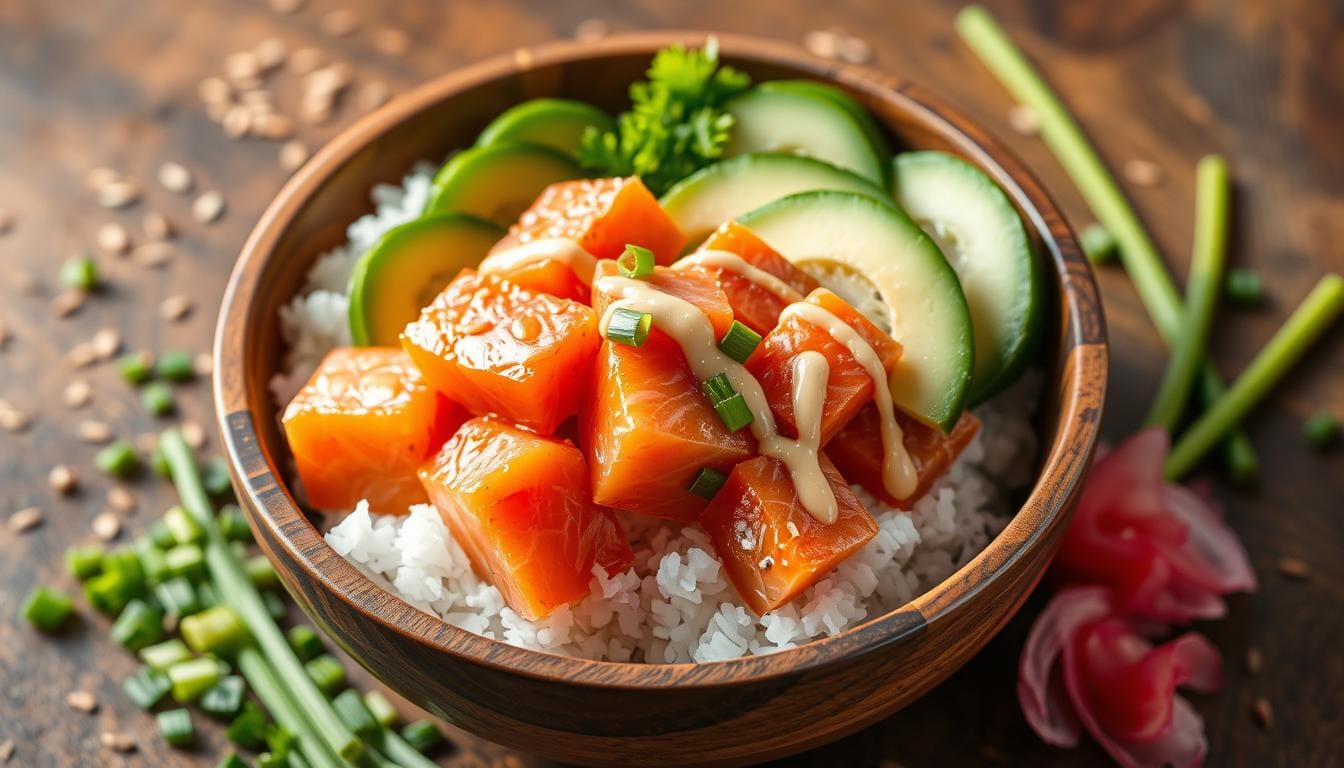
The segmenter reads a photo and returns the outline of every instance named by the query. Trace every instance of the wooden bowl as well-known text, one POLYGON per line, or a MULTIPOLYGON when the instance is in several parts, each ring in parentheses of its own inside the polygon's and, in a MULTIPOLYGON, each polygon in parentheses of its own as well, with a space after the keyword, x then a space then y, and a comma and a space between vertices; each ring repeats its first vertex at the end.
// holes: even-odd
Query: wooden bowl
POLYGON ((410 700, 476 734, 505 745, 563 761, 611 765, 736 764, 794 753, 839 738, 896 712, 958 669, 1004 625, 1036 584, 1054 552, 1093 456, 1108 369, 1104 324, 1093 276, 1061 214, 1033 176, 984 131, 914 84, 870 70, 813 58, 786 44, 720 35, 722 57, 757 80, 807 77, 843 87, 883 122, 899 146, 944 149, 962 155, 991 175, 1020 209, 1045 263, 1050 297, 1046 356, 1050 382, 1039 422, 1043 446, 1038 479, 1010 524, 972 562, 908 605, 837 636, 771 655, 709 664, 648 665, 586 661, 521 649, 461 630, 421 612, 366 578, 331 549, 301 510, 286 485, 287 449, 267 385, 282 355, 276 310, 296 293, 316 255, 343 242, 346 225, 370 210, 369 189, 377 182, 397 183, 418 159, 438 160, 453 148, 468 146, 489 119, 520 100, 541 96, 573 96, 619 112, 629 84, 640 78, 654 50, 675 41, 701 46, 704 33, 640 33, 591 42, 561 42, 522 50, 448 74, 388 104, 342 133, 289 181, 250 235, 231 278, 216 333, 215 403, 237 489, 259 542, 306 613, 359 662, 410 700))

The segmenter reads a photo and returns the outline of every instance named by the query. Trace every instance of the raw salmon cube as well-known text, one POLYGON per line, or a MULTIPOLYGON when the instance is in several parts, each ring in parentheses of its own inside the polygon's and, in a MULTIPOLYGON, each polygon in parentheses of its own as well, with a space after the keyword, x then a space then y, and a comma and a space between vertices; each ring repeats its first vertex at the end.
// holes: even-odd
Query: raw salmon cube
MULTIPOLYGON (((781 433, 790 438, 797 436, 797 425, 794 418, 792 395, 794 357, 804 351, 813 350, 825 355, 830 366, 821 429, 821 442, 824 446, 874 395, 874 383, 867 369, 856 360, 847 347, 822 328, 798 317, 788 317, 766 336, 746 364, 747 369, 758 379, 770 403, 781 433)), ((890 373, 900 357, 902 346, 843 300, 827 289, 817 289, 806 298, 806 302, 825 309, 856 331, 875 350, 886 372, 890 373)))
MULTIPOLYGON (((728 330, 735 316, 726 296, 711 277, 691 271, 655 267, 654 272, 640 279, 657 290, 692 304, 710 320, 716 339, 720 339, 728 330)), ((593 291, 592 306, 600 320, 608 306, 618 298, 599 291, 593 291)), ((595 272, 595 281, 600 277, 618 274, 615 261, 600 261, 595 272)))
POLYGON ((761 335, 767 334, 777 325, 780 313, 787 304, 802 300, 804 296, 820 286, 816 279, 796 267, 747 228, 729 219, 700 247, 699 251, 714 250, 725 251, 738 256, 749 264, 768 273, 784 282, 795 293, 785 296, 766 288, 733 271, 707 265, 696 266, 691 269, 712 276, 725 294, 734 313, 734 318, 761 335))
POLYGON ((338 348, 328 353, 306 384, 284 410, 282 422, 308 502, 318 510, 350 510, 362 499, 367 499, 374 513, 403 514, 409 506, 427 500, 415 474, 420 464, 437 449, 467 417, 462 408, 427 386, 406 353, 395 347, 338 348))
POLYGON ((899 500, 886 491, 882 474, 883 453, 880 418, 875 405, 869 405, 861 410, 836 436, 826 450, 846 479, 861 486, 890 506, 907 509, 928 491, 935 481, 945 473, 953 462, 970 443, 980 428, 981 421, 970 411, 965 411, 947 435, 896 410, 896 419, 904 435, 903 443, 917 472, 917 489, 909 496, 899 500))
POLYGON ((819 522, 802 507, 785 464, 764 455, 739 464, 703 513, 699 522, 711 539, 729 577, 744 602, 759 615, 789 603, 876 535, 878 526, 833 465, 823 454, 821 468, 836 498, 839 515, 830 525, 819 522))
POLYGON ((628 244, 640 245, 653 251, 658 264, 668 264, 676 258, 685 244, 685 237, 674 222, 662 209, 657 200, 637 176, 621 178, 590 179, 555 183, 547 187, 492 252, 544 238, 562 238, 574 240, 599 259, 616 259, 628 244))
POLYGON ((703 467, 710 467, 727 474, 735 464, 751 456, 755 446, 748 430, 729 432, 699 389, 699 384, 676 343, 665 335, 651 334, 643 346, 638 348, 606 341, 599 352, 593 394, 580 416, 582 443, 588 459, 594 502, 608 506, 686 522, 694 522, 708 502, 687 490, 703 467))
POLYGON ((521 289, 508 280, 464 269, 402 334, 402 344, 423 373, 426 382, 476 415, 495 414, 544 434, 552 433, 559 424, 577 412, 600 340, 593 309, 575 302, 521 289))
POLYGON ((612 513, 594 504, 589 494, 588 475, 581 451, 569 442, 538 435, 492 418, 476 418, 465 423, 419 473, 420 480, 454 537, 463 546, 479 575, 493 582, 513 610, 528 619, 538 619, 588 594, 595 564, 611 575, 629 569, 633 556, 626 534, 612 513))

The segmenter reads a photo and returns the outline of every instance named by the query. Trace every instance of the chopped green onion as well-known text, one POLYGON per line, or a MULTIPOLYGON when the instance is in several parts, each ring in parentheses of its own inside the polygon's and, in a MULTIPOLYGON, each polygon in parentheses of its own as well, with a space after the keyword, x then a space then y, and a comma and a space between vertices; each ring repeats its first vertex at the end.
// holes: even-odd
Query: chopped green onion
POLYGON ((227 462, 223 457, 215 456, 202 469, 202 482, 208 494, 214 497, 222 497, 232 494, 232 485, 227 462))
POLYGON ((220 719, 231 719, 237 715, 245 698, 246 684, 240 676, 230 675, 222 678, 213 686, 202 693, 199 703, 200 708, 211 716, 220 719))
POLYGON ((145 578, 140 559, 132 546, 124 545, 115 548, 105 553, 102 562, 102 572, 107 573, 114 573, 118 575, 128 596, 139 593, 144 586, 145 578))
POLYGON ((1233 268, 1227 271, 1224 288, 1226 299, 1231 303, 1242 306, 1254 306, 1260 304, 1263 300, 1263 286, 1259 274, 1249 268, 1233 268))
POLYGON ((1164 376, 1146 419, 1146 425, 1163 427, 1169 434, 1174 433, 1185 410, 1213 324, 1224 267, 1228 226, 1229 185, 1227 164, 1221 157, 1210 155, 1200 159, 1197 169, 1195 236, 1186 292, 1183 321, 1174 341, 1164 376))
POLYGON ((244 543, 235 541, 236 542, 229 542, 228 545, 229 549, 240 565, 248 558, 248 551, 246 546, 244 543))
POLYGON ((222 758, 216 766, 216 768, 248 768, 246 763, 235 751, 230 751, 222 758))
POLYGON ((139 559, 141 568, 146 583, 152 586, 158 584, 170 575, 166 557, 162 551, 147 537, 140 537, 134 542, 133 547, 139 559))
POLYGON ((367 708, 379 725, 385 728, 390 728, 395 725, 399 718, 399 713, 395 707, 380 691, 370 690, 364 694, 364 702, 367 708))
POLYGON ((708 399, 713 406, 721 402, 732 397, 737 394, 725 373, 719 373, 709 379, 702 381, 700 387, 702 392, 708 399))
POLYGON ((1115 259, 1118 246, 1116 239, 1106 227, 1099 223, 1093 223, 1087 227, 1080 233, 1079 242, 1084 254, 1091 263, 1098 265, 1110 262, 1115 259))
POLYGON ((323 692, 329 696, 342 687, 345 680, 345 673, 343 668, 335 658, 327 653, 305 662, 305 669, 309 677, 323 692))
POLYGON ((113 624, 110 633, 115 642, 132 651, 137 651, 157 642, 163 638, 162 615, 158 609, 139 599, 132 599, 127 604, 113 624))
POLYGON ((180 632, 190 649, 199 653, 229 651, 239 647, 247 640, 247 629, 235 611, 226 605, 219 605, 181 619, 180 632))
POLYGON ((265 713, 258 705, 251 701, 245 701, 242 706, 241 712, 232 720, 226 731, 226 735, 230 742, 248 749, 255 749, 265 744, 265 736, 268 729, 268 723, 265 713))
POLYGON ((86 291, 91 291, 97 288, 100 282, 100 274, 96 263, 86 255, 69 258, 62 266, 59 275, 61 282, 69 288, 86 291))
POLYGON ((162 520, 172 534, 177 544, 192 544, 199 543, 204 537, 204 531, 186 511, 182 506, 176 505, 167 510, 164 514, 162 520))
POLYGON ((224 537, 232 541, 240 541, 247 542, 252 541, 253 537, 245 516, 241 509, 236 505, 231 504, 223 507, 217 515, 217 524, 224 537))
POLYGON ((165 558, 169 573, 175 576, 182 576, 194 582, 200 581, 205 576, 206 570, 203 550, 195 544, 180 544, 165 552, 165 558))
POLYGON ((263 555, 256 555, 246 560, 244 564, 244 570, 254 585, 261 588, 278 587, 280 583, 278 575, 270 561, 263 555))
POLYGON ((708 467, 701 469, 687 490, 691 493, 706 499, 712 499, 726 482, 727 476, 715 469, 708 467))
POLYGON ((1304 425, 1304 435, 1311 446, 1318 451, 1324 451, 1339 441, 1342 431, 1340 423, 1332 413, 1321 411, 1312 416, 1304 425))
MULTIPOLYGON (((1149 235, 1108 169, 1057 95, 1053 93, 1026 57, 1016 47, 987 10, 977 5, 969 5, 959 12, 954 23, 959 34, 993 74, 1021 104, 1031 109, 1040 121, 1042 138, 1068 173, 1099 221, 1111 232, 1119 244, 1118 255, 1162 338, 1171 346, 1180 331, 1182 298, 1149 235)), ((1225 460, 1234 477, 1253 475, 1258 464, 1253 447, 1240 430, 1226 441, 1225 460)), ((1222 397, 1224 385, 1215 368, 1206 359, 1201 376, 1201 399, 1207 409, 1222 397)))
POLYGON ((182 703, 194 701, 205 691, 217 683, 221 675, 220 663, 212 658, 202 656, 177 663, 167 668, 166 673, 172 685, 171 691, 174 699, 182 703))
POLYGON ((151 467, 156 474, 164 478, 171 479, 171 475, 169 466, 160 445, 156 444, 150 455, 150 463, 151 467))
POLYGON ((116 572, 104 572, 87 580, 83 586, 86 599, 97 610, 108 615, 118 614, 125 606, 132 595, 120 573, 116 572))
POLYGON ((304 624, 299 624, 292 627, 287 634, 288 642, 300 659, 307 661, 323 653, 325 649, 319 636, 313 628, 304 624))
POLYGON ((146 352, 140 351, 124 354, 118 358, 115 365, 120 376, 130 385, 137 386, 146 382, 150 379, 153 371, 153 358, 146 352))
POLYGON ((727 429, 731 432, 735 432, 751 424, 754 420, 754 416, 742 395, 738 393, 714 405, 714 409, 727 429))
POLYGON ((287 756, 268 751, 257 754, 256 763, 256 768, 289 768, 287 756))
POLYGON ((94 463, 99 470, 110 476, 121 479, 125 479, 134 475, 140 469, 140 461, 132 444, 127 440, 119 439, 101 449, 95 454, 94 463))
POLYGON ((725 354, 739 363, 744 364, 762 340, 761 336, 741 322, 734 320, 732 324, 719 343, 719 349, 725 354))
MULTIPOLYGON (((278 723, 269 730, 266 739, 269 750, 272 754, 282 758, 287 758, 292 752, 298 738, 294 732, 287 728, 282 723, 278 723)), ((282 760, 280 765, 287 765, 286 761, 282 760)))
POLYGON ((617 258, 617 267, 619 272, 623 277, 637 279, 645 277, 654 273, 655 263, 655 257, 653 252, 646 248, 631 244, 626 244, 624 252, 617 258))
POLYGON ((260 593, 267 613, 273 618, 277 620, 284 618, 288 611, 287 607, 282 598, 272 591, 267 590, 260 593))
POLYGON ((73 612, 73 599, 64 593, 45 586, 38 586, 29 595, 23 604, 20 612, 22 617, 39 629, 48 632, 54 632, 62 626, 73 612))
POLYGON ((170 528, 160 519, 152 524, 149 528, 146 534, 156 547, 165 551, 177 545, 177 541, 170 528))
POLYGON ((404 739, 419 752, 426 753, 443 743, 443 735, 434 724, 426 720, 420 720, 408 724, 401 730, 400 735, 404 739))
MULTIPOLYGON (((388 729, 383 729, 373 736, 372 740, 378 750, 394 764, 403 768, 437 768, 437 762, 425 757, 423 753, 396 731, 388 729)), ((423 733, 424 737, 437 743, 442 740, 441 734, 438 738, 423 733)))
POLYGON ((188 579, 180 576, 176 576, 164 580, 154 588, 155 595, 168 613, 180 618, 191 615, 202 609, 202 605, 198 597, 196 589, 188 579))
POLYGON ((170 415, 175 409, 175 404, 171 391, 166 385, 156 382, 148 382, 141 390, 141 403, 145 410, 152 415, 161 417, 170 415))
POLYGON ((336 696, 333 701, 333 705, 337 713, 348 727, 358 735, 367 738, 378 730, 380 726, 362 700, 359 693, 353 689, 346 689, 336 696))
POLYGON ((73 577, 82 582, 102 572, 102 561, 104 554, 104 547, 99 544, 72 547, 67 549, 64 556, 67 570, 73 577))
POLYGON ((1188 473, 1216 442, 1243 418, 1296 362, 1309 346, 1344 309, 1344 280, 1339 275, 1331 274, 1322 278, 1315 287, 1234 382, 1225 395, 1189 428, 1175 444, 1165 463, 1164 470, 1168 479, 1176 480, 1188 473))
POLYGON ((149 666, 143 666, 137 672, 123 681, 123 690, 135 705, 146 710, 150 710, 159 703, 171 688, 171 682, 164 672, 149 666))
POLYGON ((142 648, 138 655, 144 663, 157 670, 165 670, 175 664, 191 658, 191 652, 180 639, 174 638, 142 648))
POLYGON ((180 708, 161 712, 156 715, 157 724, 161 733, 168 744, 175 747, 184 747, 192 745, 195 740, 195 732, 189 712, 185 709, 180 708))
POLYGON ((645 312, 640 312, 624 307, 619 307, 612 311, 607 330, 607 337, 610 341, 630 346, 639 347, 644 344, 652 327, 652 314, 645 312))
POLYGON ((179 351, 171 351, 160 354, 155 367, 155 371, 160 378, 170 381, 179 382, 187 382, 193 380, 196 374, 193 357, 190 353, 179 351))
POLYGON ((199 603, 200 609, 207 609, 222 604, 219 594, 212 583, 208 582, 204 582, 198 585, 197 584, 195 589, 199 603))

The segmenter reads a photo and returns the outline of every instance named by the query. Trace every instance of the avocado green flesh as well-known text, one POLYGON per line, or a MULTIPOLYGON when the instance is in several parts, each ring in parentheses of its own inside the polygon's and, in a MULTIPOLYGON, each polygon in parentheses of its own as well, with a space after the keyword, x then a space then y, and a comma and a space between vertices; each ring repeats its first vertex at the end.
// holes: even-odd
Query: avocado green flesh
POLYGON ((810 156, 850 171, 880 185, 885 184, 886 160, 878 156, 861 125, 842 107, 830 98, 796 89, 770 89, 757 87, 729 100, 723 108, 735 117, 731 140, 725 149, 725 157, 761 152, 776 152, 810 156))
POLYGON ((505 232, 501 227, 469 215, 449 213, 424 217, 389 230, 358 261, 351 277, 348 315, 352 340, 358 346, 397 346, 402 331, 462 269, 475 268, 505 232))
POLYGON ((425 209, 426 214, 454 212, 469 214, 505 226, 512 224, 536 199, 546 187, 553 183, 581 178, 582 171, 573 160, 558 151, 542 146, 513 143, 502 143, 469 148, 455 155, 447 161, 434 178, 429 201, 425 209))
POLYGON ((855 192, 888 202, 887 192, 864 178, 816 159, 797 155, 758 153, 729 158, 702 169, 678 183, 661 198, 660 202, 664 210, 679 226, 691 247, 700 244, 722 223, 782 197, 799 192, 825 189, 855 192))
POLYGON ((948 432, 962 413, 970 380, 974 346, 969 312, 957 277, 934 243, 915 223, 894 207, 860 194, 831 191, 811 191, 789 196, 744 215, 739 220, 789 260, 812 273, 826 285, 867 313, 903 346, 902 356, 888 382, 896 406, 924 423, 948 432))
POLYGON ((960 279, 970 310, 975 339, 975 360, 969 401, 974 406, 1016 381, 1036 350, 1043 317, 1043 288, 1039 267, 1020 216, 1002 190, 981 171, 958 157, 943 152, 924 151, 899 154, 893 162, 893 196, 909 215, 937 242, 960 279))
POLYGON ((577 154, 583 134, 589 126, 601 132, 613 130, 616 124, 611 116, 590 104, 568 99, 538 98, 521 103, 500 114, 483 129, 476 143, 480 147, 506 142, 517 142, 545 146, 572 156, 577 154))

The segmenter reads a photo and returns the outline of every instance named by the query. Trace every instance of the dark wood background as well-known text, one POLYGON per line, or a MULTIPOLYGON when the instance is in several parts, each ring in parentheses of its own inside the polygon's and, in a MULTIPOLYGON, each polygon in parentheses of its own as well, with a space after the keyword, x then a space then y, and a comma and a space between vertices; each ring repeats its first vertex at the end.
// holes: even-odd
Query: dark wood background
MULTIPOLYGON (((72 588, 59 560, 66 545, 91 538, 89 522, 103 508, 107 484, 90 465, 95 449, 76 440, 74 426, 82 417, 103 419, 129 438, 158 428, 107 364, 73 372, 64 354, 103 326, 117 327, 130 348, 208 350, 219 295, 242 239, 284 179, 274 142, 228 140, 204 113, 195 88, 231 53, 277 35, 293 49, 313 45, 355 68, 357 83, 379 78, 398 91, 472 60, 572 33, 583 19, 602 18, 613 31, 667 27, 715 29, 801 42, 809 30, 835 27, 870 43, 876 66, 929 85, 994 131, 1035 169, 1078 227, 1091 220, 1077 193, 1039 141, 1013 133, 1006 118, 1011 102, 956 38, 950 22, 960 2, 686 2, 403 2, 309 0, 297 14, 280 15, 261 0, 8 0, 0 4, 0 204, 14 223, 0 238, 0 320, 11 337, 0 353, 0 397, 31 414, 34 424, 23 434, 0 433, 0 517, 33 504, 45 510, 45 525, 24 535, 0 527, 0 738, 15 741, 15 765, 214 765, 217 752, 168 752, 145 716, 120 695, 119 683, 135 663, 108 639, 106 621, 83 608, 78 626, 54 639, 43 638, 15 618, 18 602, 39 581, 72 588), (116 220, 133 228, 150 208, 166 213, 180 228, 174 263, 157 271, 102 255, 110 286, 71 318, 61 320, 48 308, 62 259, 92 245, 98 226, 116 220), (188 201, 153 184, 154 169, 165 159, 187 164, 202 187, 222 190, 229 206, 222 220, 210 227, 191 222, 188 201), (94 166, 111 166, 140 181, 147 199, 124 212, 98 209, 83 179, 94 166), (83 481, 80 493, 58 498, 47 489, 47 471, 59 462, 73 465, 83 481), (60 392, 75 374, 95 385, 94 403, 80 412, 62 405, 60 392), (141 751, 122 759, 98 748, 98 733, 123 729, 137 739, 141 751), (352 10, 360 28, 341 40, 322 33, 321 18, 339 6, 352 10), (408 32, 413 44, 405 56, 386 55, 373 44, 375 30, 391 26, 408 32), (172 294, 189 294, 197 308, 178 325, 161 321, 156 306, 172 294), (95 692, 102 706, 94 716, 70 711, 63 697, 76 686, 95 692)), ((1166 179, 1156 187, 1125 185, 1180 275, 1190 244, 1194 162, 1207 151, 1229 156, 1237 182, 1234 262, 1260 270, 1271 298, 1262 309, 1223 312, 1216 331, 1217 361, 1230 374, 1240 369, 1323 270, 1344 271, 1344 5, 1330 0, 1166 2, 1162 0, 988 2, 1018 42, 1040 63, 1116 169, 1134 159, 1156 162, 1166 179)), ((1300 437, 1301 422, 1320 407, 1344 412, 1344 345, 1339 328, 1248 423, 1264 463, 1264 481, 1255 493, 1217 487, 1263 581, 1259 594, 1234 598, 1228 619, 1202 627, 1226 654, 1224 693, 1193 698, 1208 724, 1212 765, 1338 765, 1344 740, 1344 520, 1344 455, 1313 456, 1300 437), (1311 566, 1306 580, 1288 580, 1275 569, 1281 557, 1300 557, 1311 566), (1259 696, 1271 702, 1277 715, 1268 730, 1255 725, 1249 710, 1259 696), (1264 652, 1264 669, 1253 675, 1240 662, 1252 646, 1264 652)), ((1094 745, 1064 752, 1042 746, 1021 719, 1014 696, 1016 658, 1037 600, 970 665, 915 706, 880 725, 788 765, 1091 765, 1104 758, 1094 745)), ((1109 267, 1100 274, 1113 343, 1107 434, 1119 439, 1141 419, 1163 363, 1159 341, 1122 271, 1109 267)), ((165 484, 147 477, 132 485, 140 505, 127 524, 134 535, 173 501, 165 484)), ((527 765, 533 762, 462 735, 446 763, 527 765)), ((184 417, 209 426, 209 388, 201 382, 177 390, 184 417)), ((332 125, 302 128, 303 141, 314 148, 356 114, 349 98, 332 125)), ((209 726, 207 747, 223 743, 219 729, 209 726)))

